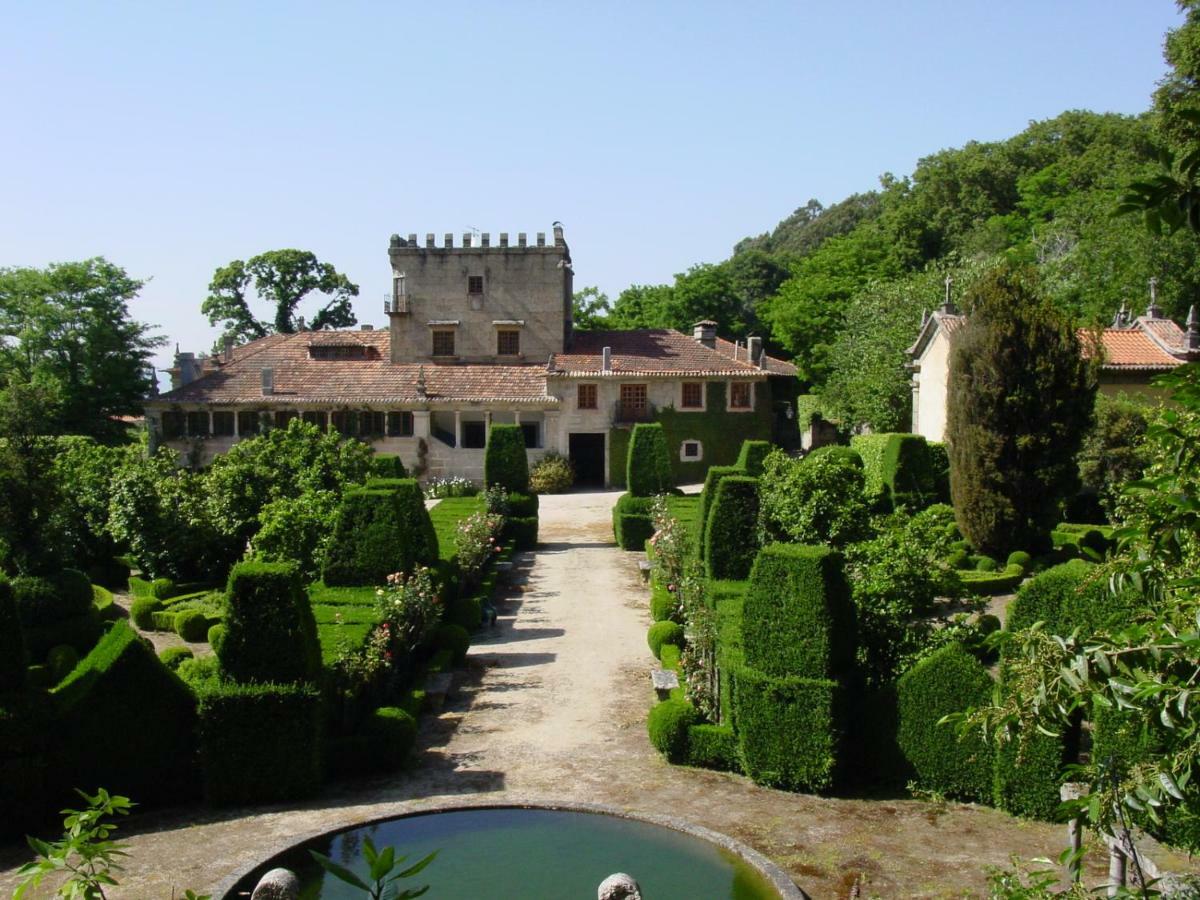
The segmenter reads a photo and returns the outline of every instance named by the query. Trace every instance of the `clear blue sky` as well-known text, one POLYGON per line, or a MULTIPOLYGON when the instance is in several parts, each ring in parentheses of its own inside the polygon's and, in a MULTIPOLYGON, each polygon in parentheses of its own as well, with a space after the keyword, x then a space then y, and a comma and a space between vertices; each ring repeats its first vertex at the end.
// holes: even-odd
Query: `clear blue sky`
POLYGON ((577 287, 595 284, 613 296, 630 283, 661 283, 694 263, 724 259, 737 239, 769 229, 812 196, 827 204, 876 185, 880 173, 908 174, 921 156, 971 140, 997 140, 1070 108, 1140 113, 1162 73, 1161 37, 1181 20, 1172 0, 798 0, 790 2, 449 3, 6 3, 0 31, 0 84, 5 126, 0 148, 0 266, 34 265, 101 254, 149 282, 132 311, 185 349, 207 350, 215 335, 198 311, 215 267, 283 246, 310 249, 361 285, 359 320, 383 325, 382 298, 391 281, 385 248, 392 233, 534 232, 562 219, 574 255, 577 287))

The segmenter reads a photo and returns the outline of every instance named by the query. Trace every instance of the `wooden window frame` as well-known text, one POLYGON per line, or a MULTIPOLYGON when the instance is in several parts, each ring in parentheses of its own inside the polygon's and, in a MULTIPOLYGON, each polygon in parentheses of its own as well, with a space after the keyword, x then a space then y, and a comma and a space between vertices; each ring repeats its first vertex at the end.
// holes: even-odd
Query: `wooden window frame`
POLYGON ((519 356, 521 352, 520 345, 520 330, 513 328, 502 328, 497 330, 497 356, 519 356), (513 349, 505 350, 504 343, 505 339, 511 339, 514 343, 513 349))
POLYGON ((593 411, 599 409, 598 394, 598 385, 595 383, 583 383, 577 385, 576 408, 579 410, 586 410, 593 411), (590 392, 590 402, 584 403, 584 391, 590 392))
POLYGON ((211 417, 211 434, 215 437, 231 437, 235 435, 236 431, 236 415, 233 411, 225 410, 217 410, 212 412, 211 417), (218 422, 226 423, 218 426, 218 422))
POLYGON ((455 329, 442 327, 434 327, 431 333, 431 355, 435 357, 450 358, 457 356, 456 335, 455 329), (450 352, 439 352, 438 344, 439 339, 444 340, 448 339, 450 352))
POLYGON ((388 412, 386 418, 386 437, 412 437, 414 433, 414 418, 411 411, 393 411, 388 412))
POLYGON ((482 275, 469 275, 467 290, 468 296, 482 296, 484 292, 484 279, 482 275))
POLYGON ((744 413, 754 411, 755 397, 754 382, 744 381, 729 381, 728 398, 728 410, 732 412, 744 413), (748 403, 745 405, 735 405, 734 400, 735 387, 745 386, 748 396, 748 403))
POLYGON ((680 409, 684 411, 704 411, 705 407, 705 383, 701 381, 686 381, 681 384, 680 393, 680 409), (688 388, 695 388, 697 393, 697 402, 692 404, 688 403, 688 388))

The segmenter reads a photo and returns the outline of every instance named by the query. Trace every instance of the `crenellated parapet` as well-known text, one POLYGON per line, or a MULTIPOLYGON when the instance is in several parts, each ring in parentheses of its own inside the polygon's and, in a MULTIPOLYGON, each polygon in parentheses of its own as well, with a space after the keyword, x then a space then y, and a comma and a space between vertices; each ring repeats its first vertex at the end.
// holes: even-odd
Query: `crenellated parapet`
POLYGON ((463 232, 461 242, 456 246, 453 233, 444 233, 441 242, 436 241, 435 233, 425 233, 423 240, 419 240, 417 233, 409 233, 406 237, 396 233, 390 237, 389 251, 392 256, 403 256, 408 254, 434 252, 476 253, 486 251, 541 250, 568 253, 562 226, 555 223, 549 244, 545 232, 537 232, 533 244, 529 242, 527 232, 517 232, 515 244, 511 242, 509 232, 499 232, 497 242, 493 243, 490 232, 463 232))

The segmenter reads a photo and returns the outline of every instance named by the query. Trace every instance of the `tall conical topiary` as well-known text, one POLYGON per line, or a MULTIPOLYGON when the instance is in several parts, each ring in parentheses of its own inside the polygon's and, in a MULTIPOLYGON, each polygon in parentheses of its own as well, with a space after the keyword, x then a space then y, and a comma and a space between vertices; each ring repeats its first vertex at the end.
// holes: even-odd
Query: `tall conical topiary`
POLYGON ((630 494, 635 497, 649 497, 672 490, 674 483, 665 433, 661 424, 636 424, 632 431, 627 460, 627 486, 630 494))
POLYGON ((529 473, 524 434, 520 426, 508 424, 493 424, 489 430, 484 460, 484 474, 486 487, 500 486, 509 492, 526 493, 529 488, 529 473))
POLYGON ((964 299, 969 311, 967 324, 953 336, 947 400, 947 436, 951 465, 951 491, 958 524, 965 538, 981 551, 995 556, 1012 549, 1036 550, 1049 546, 1049 533, 1058 519, 1060 502, 1075 492, 1079 480, 1075 457, 1092 418, 1096 385, 1093 363, 1085 358, 1075 327, 1042 296, 1034 269, 1002 266, 980 279, 964 299))

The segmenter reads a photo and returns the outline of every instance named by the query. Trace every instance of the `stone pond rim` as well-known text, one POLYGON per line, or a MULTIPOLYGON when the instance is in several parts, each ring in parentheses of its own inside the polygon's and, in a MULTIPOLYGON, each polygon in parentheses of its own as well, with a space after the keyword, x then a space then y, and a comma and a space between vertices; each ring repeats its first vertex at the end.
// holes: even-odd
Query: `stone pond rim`
POLYGON ((407 804, 393 813, 369 817, 336 829, 313 829, 264 846, 261 858, 252 867, 236 873, 223 880, 213 892, 213 896, 222 900, 239 900, 232 892, 240 881, 264 863, 300 845, 323 836, 394 820, 440 813, 487 810, 543 810, 600 814, 666 828, 709 842, 735 855, 758 872, 778 894, 780 900, 810 900, 809 895, 799 888, 782 869, 756 850, 723 834, 675 817, 637 813, 610 806, 566 801, 526 800, 511 799, 507 802, 486 801, 474 802, 465 799, 447 802, 407 804))

